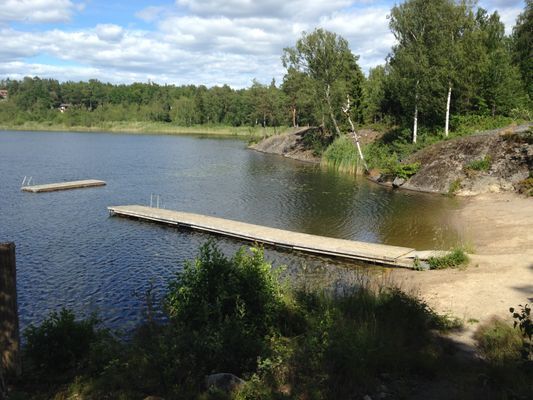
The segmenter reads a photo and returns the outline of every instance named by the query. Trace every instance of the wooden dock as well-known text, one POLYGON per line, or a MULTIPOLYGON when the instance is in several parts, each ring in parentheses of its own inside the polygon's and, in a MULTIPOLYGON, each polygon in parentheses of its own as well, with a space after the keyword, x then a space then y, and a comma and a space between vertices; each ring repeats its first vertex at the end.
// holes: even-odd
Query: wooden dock
POLYGON ((111 214, 123 217, 127 217, 156 222, 174 226, 187 228, 264 244, 296 250, 309 253, 338 257, 384 265, 413 268, 415 256, 423 261, 430 256, 443 255, 441 251, 425 251, 419 252, 410 248, 354 241, 294 232, 214 217, 136 205, 107 207, 111 214))
POLYGON ((102 186, 106 185, 106 181, 96 180, 81 180, 77 181, 63 182, 47 184, 40 185, 22 186, 20 190, 24 191, 36 193, 41 192, 49 192, 54 191, 75 189, 82 188, 102 186))

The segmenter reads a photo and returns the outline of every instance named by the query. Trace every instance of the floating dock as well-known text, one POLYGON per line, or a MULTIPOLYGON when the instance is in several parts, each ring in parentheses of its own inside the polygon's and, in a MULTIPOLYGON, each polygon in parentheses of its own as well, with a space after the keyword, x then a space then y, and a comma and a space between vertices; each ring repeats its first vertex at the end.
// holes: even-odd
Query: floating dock
POLYGON ((106 185, 106 181, 96 180, 78 180, 80 181, 75 181, 55 183, 39 185, 23 186, 20 190, 24 191, 36 193, 41 192, 49 192, 54 191, 75 189, 82 188, 102 186, 106 185))
POLYGON ((410 248, 354 241, 294 232, 209 216, 136 205, 128 205, 126 206, 114 206, 108 207, 109 212, 114 215, 156 222, 240 239, 314 254, 332 256, 384 265, 413 268, 415 258, 423 260, 431 256, 438 256, 447 252, 435 251, 424 251, 418 252, 414 249, 410 248))

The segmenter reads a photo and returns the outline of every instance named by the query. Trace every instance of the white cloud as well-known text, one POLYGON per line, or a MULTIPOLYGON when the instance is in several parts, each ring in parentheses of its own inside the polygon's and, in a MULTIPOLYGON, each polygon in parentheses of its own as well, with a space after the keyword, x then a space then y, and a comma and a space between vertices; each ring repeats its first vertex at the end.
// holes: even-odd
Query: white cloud
POLYGON ((153 22, 157 20, 167 9, 164 7, 151 6, 137 12, 135 15, 142 20, 146 22, 153 22))
POLYGON ((70 20, 74 11, 80 8, 70 0, 0 0, 0 22, 11 22, 15 21, 33 23, 41 23, 66 22, 70 20))
POLYGON ((177 0, 176 4, 187 9, 195 15, 208 16, 245 17, 254 16, 283 18, 288 19, 296 19, 304 16, 309 18, 329 13, 344 8, 355 2, 348 0, 330 0, 326 1, 320 0, 177 0))
POLYGON ((387 14, 390 12, 388 8, 378 7, 380 8, 369 8, 351 11, 347 13, 335 13, 329 17, 325 17, 320 20, 320 26, 343 36, 350 44, 352 51, 356 54, 360 56, 359 63, 364 71, 379 64, 383 64, 386 56, 394 44, 395 40, 388 26, 387 14))
MULTIPOLYGON (((387 15, 391 8, 382 2, 367 0, 350 1, 346 0, 266 0, 262 1, 242 0, 177 0, 174 7, 148 7, 138 12, 135 16, 154 25, 153 31, 135 29, 129 26, 110 23, 98 24, 91 28, 70 30, 56 29, 41 32, 1 28, 2 21, 22 21, 24 15, 36 22, 38 10, 51 12, 59 20, 67 20, 81 3, 74 4, 69 0, 32 0, 29 8, 30 0, 0 0, 0 57, 2 61, 0 77, 15 77, 27 75, 39 75, 66 79, 96 79, 113 82, 153 81, 162 83, 215 85, 226 83, 234 87, 247 87, 254 77, 267 84, 273 77, 280 82, 284 72, 280 60, 284 46, 293 46, 304 30, 308 32, 319 26, 340 34, 348 40, 353 52, 360 56, 359 63, 364 71, 383 62, 395 41, 388 27, 387 15), (54 66, 31 60, 58 59, 54 66)), ((503 21, 514 19, 521 10, 522 1, 485 0, 485 7, 497 5, 503 21)))
POLYGON ((500 20, 505 24, 505 30, 506 34, 510 34, 516 22, 517 16, 525 9, 525 4, 523 0, 483 0, 478 4, 482 7, 486 9, 491 13, 497 11, 500 16, 500 20))
POLYGON ((112 42, 116 42, 121 40, 124 34, 123 28, 117 25, 113 24, 98 24, 95 29, 97 35, 100 40, 112 42))

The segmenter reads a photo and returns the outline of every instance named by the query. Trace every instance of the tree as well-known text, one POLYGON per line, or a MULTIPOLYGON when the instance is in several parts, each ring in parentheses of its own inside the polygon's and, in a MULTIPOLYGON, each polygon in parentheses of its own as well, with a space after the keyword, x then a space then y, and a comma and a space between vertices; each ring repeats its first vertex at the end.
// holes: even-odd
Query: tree
POLYGON ((504 30, 504 24, 501 22, 497 11, 489 16, 485 10, 481 9, 478 12, 477 18, 482 34, 482 42, 484 45, 487 57, 485 67, 482 73, 482 79, 480 91, 483 97, 483 102, 484 110, 493 116, 497 114, 509 114, 512 109, 523 103, 525 94, 523 88, 518 67, 512 64, 511 53, 511 48, 509 38, 505 37, 504 30))
POLYGON ((358 57, 353 55, 346 40, 334 33, 321 29, 317 29, 309 34, 304 32, 293 48, 284 48, 284 53, 282 58, 283 64, 294 75, 295 71, 302 73, 309 78, 315 92, 316 97, 321 99, 325 103, 328 114, 336 135, 341 135, 338 120, 342 104, 348 93, 355 99, 360 99, 363 76, 357 64, 358 57))
POLYGON ((515 27, 513 28, 512 41, 513 59, 519 69, 530 100, 533 100, 533 0, 526 0, 526 6, 523 12, 518 16, 515 27))
POLYGON ((391 11, 389 25, 398 43, 393 49, 389 60, 392 70, 393 81, 398 87, 397 93, 400 97, 400 103, 405 110, 413 109, 413 124, 412 141, 416 144, 418 132, 418 117, 421 94, 430 82, 430 62, 428 50, 426 45, 429 41, 429 37, 432 18, 431 8, 433 3, 423 0, 410 0, 400 5, 393 7, 391 11))
POLYGON ((363 88, 364 94, 363 98, 364 100, 364 119, 368 122, 375 123, 383 119, 383 115, 382 110, 385 97, 385 68, 382 64, 370 69, 368 79, 365 80, 363 88))

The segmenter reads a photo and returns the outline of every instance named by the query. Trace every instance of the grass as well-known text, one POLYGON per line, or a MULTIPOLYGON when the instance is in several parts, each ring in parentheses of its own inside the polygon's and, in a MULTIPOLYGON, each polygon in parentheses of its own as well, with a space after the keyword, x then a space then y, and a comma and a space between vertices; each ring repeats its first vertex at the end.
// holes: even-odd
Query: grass
POLYGON ((474 339, 479 350, 484 359, 492 364, 499 365, 503 365, 510 362, 520 361, 522 345, 522 338, 519 331, 500 318, 493 317, 488 321, 479 326, 474 335, 474 339))
POLYGON ((346 136, 341 136, 334 141, 326 150, 323 154, 321 164, 326 167, 342 172, 356 174, 360 167, 359 158, 355 144, 346 136))
POLYGON ((427 261, 431 269, 437 269, 454 268, 468 264, 469 259, 466 253, 463 248, 458 247, 453 249, 447 254, 443 256, 439 257, 430 257, 427 261))
POLYGON ((461 179, 457 178, 451 183, 448 189, 448 195, 454 195, 457 191, 461 189, 462 182, 461 179))
POLYGON ((485 172, 489 170, 491 166, 492 160, 490 156, 486 155, 483 159, 471 161, 468 165, 467 163, 466 169, 468 169, 476 171, 483 171, 485 172))
POLYGON ((212 125, 178 126, 171 123, 139 121, 106 121, 102 122, 97 125, 87 126, 71 126, 66 124, 30 121, 27 121, 19 125, 4 124, 0 126, 0 130, 37 131, 62 131, 85 132, 102 132, 125 133, 154 134, 181 135, 193 134, 202 135, 238 136, 247 138, 268 136, 282 132, 285 127, 248 127, 246 126, 236 127, 220 125, 212 125))

